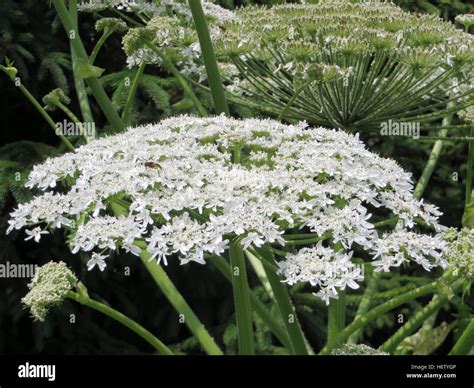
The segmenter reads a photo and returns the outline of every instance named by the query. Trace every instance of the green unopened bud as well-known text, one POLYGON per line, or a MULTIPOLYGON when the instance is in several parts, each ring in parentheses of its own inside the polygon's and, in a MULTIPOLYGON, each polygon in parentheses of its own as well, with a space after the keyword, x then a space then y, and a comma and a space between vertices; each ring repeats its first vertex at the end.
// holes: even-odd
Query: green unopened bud
POLYGON ((18 72, 17 68, 16 68, 11 65, 7 64, 7 66, 1 65, 0 66, 0 70, 4 71, 10 78, 11 80, 15 80, 16 76, 18 72))
POLYGON ((49 309, 62 303, 68 292, 74 288, 78 281, 75 275, 67 266, 64 262, 49 262, 38 269, 34 277, 28 286, 30 290, 26 296, 22 299, 22 303, 29 308, 32 315, 35 320, 44 321, 49 309))
POLYGON ((122 43, 124 51, 127 55, 132 55, 136 52, 141 49, 147 48, 147 43, 150 44, 153 42, 156 36, 156 31, 153 29, 141 27, 131 29, 127 32, 123 38, 122 43))
POLYGON ((96 31, 100 32, 104 32, 111 33, 115 31, 119 32, 123 32, 127 30, 128 28, 127 24, 120 19, 116 18, 102 18, 96 22, 95 27, 96 31))
POLYGON ((58 88, 51 91, 51 92, 44 96, 42 100, 45 105, 45 109, 50 110, 54 110, 61 104, 66 104, 66 105, 70 103, 70 98, 64 93, 62 89, 58 88))

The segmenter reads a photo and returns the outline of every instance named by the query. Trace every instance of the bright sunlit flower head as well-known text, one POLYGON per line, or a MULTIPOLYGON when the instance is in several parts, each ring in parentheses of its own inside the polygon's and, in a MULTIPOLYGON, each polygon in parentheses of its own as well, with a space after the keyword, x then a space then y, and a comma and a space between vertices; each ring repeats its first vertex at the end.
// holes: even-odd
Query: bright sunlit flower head
MULTIPOLYGON (((191 261, 204 264, 208 254, 225 254, 231 240, 238 238, 244 250, 270 245, 287 251, 279 265, 279 272, 287 283, 309 282, 326 302, 337 296, 337 289, 356 288, 363 275, 354 262, 356 249, 358 258, 372 259, 378 269, 387 271, 408 261, 416 262, 427 270, 446 264, 441 256, 445 243, 437 236, 418 234, 413 228, 418 219, 436 229, 441 229, 436 218, 441 214, 436 208, 415 199, 410 175, 391 160, 382 158, 366 149, 358 137, 341 131, 310 127, 304 122, 286 126, 277 121, 254 119, 238 120, 222 116, 207 118, 181 116, 167 119, 159 123, 133 128, 124 133, 96 140, 60 157, 49 159, 31 171, 27 186, 43 189, 44 193, 21 205, 11 214, 9 231, 43 223, 51 229, 65 228, 72 252, 92 252, 87 268, 105 269, 105 252, 120 249, 138 256, 143 245, 157 262, 166 264, 171 256, 179 258, 182 264, 191 261), (286 242, 298 230, 313 234, 319 242, 299 250, 286 242), (374 227, 375 220, 388 215, 399 217, 398 230, 381 234, 374 227)), ((38 231, 28 233, 37 237, 38 231)))

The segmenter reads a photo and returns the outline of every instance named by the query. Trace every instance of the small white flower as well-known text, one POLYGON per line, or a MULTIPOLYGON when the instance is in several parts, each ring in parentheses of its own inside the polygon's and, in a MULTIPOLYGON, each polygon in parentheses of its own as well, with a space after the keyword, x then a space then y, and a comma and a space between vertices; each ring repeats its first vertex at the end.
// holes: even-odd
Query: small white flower
POLYGON ((107 264, 106 265, 105 259, 109 256, 105 255, 102 255, 97 253, 93 253, 91 258, 87 263, 87 267, 88 271, 90 271, 96 266, 98 267, 100 271, 104 271, 105 268, 107 264))
POLYGON ((25 230, 25 232, 28 236, 29 237, 25 238, 25 241, 32 239, 37 243, 40 241, 42 233, 43 234, 49 234, 49 232, 47 231, 42 230, 40 227, 36 227, 31 230, 25 230))

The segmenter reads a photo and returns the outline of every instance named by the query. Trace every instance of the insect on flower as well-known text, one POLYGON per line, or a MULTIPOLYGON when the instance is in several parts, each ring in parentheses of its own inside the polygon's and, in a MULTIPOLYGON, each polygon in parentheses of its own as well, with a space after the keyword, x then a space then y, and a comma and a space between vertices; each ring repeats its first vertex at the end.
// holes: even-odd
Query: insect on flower
POLYGON ((145 167, 150 168, 156 169, 160 169, 162 167, 159 164, 151 161, 144 163, 145 167))

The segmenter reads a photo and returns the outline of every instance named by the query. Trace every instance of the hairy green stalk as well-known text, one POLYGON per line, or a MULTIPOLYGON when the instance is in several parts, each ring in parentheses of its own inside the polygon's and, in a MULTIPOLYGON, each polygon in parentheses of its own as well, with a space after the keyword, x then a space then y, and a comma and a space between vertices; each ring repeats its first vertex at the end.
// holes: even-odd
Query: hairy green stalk
POLYGON ((149 331, 135 321, 118 311, 109 306, 95 300, 82 293, 76 293, 69 290, 67 297, 81 304, 89 307, 117 321, 141 337, 157 350, 160 354, 167 355, 173 355, 173 352, 168 347, 149 331))
MULTIPOLYGON (((78 72, 78 68, 77 57, 70 41, 70 48, 72 67, 75 89, 83 121, 90 123, 93 123, 94 121, 87 94, 85 86, 83 79, 79 77, 78 72)), ((73 27, 77 34, 78 27, 77 4, 77 0, 69 0, 69 12, 73 27)))
MULTIPOLYGON (((422 196, 433 173, 443 148, 444 144, 444 140, 437 140, 434 144, 427 163, 421 176, 415 188, 414 193, 415 198, 420 199, 422 196)), ((453 115, 454 114, 450 113, 445 116, 442 121, 442 127, 449 126, 451 123, 453 115)), ((440 137, 445 137, 449 131, 447 129, 442 129, 439 134, 440 137)), ((449 102, 446 108, 450 109, 455 106, 455 102, 449 102)))
MULTIPOLYGON (((468 146, 467 172, 466 180, 465 201, 465 205, 469 205, 472 201, 472 188, 473 174, 474 152, 474 141, 469 141, 468 146)), ((470 137, 473 137, 474 133, 474 124, 470 131, 470 137)))
MULTIPOLYGON (((96 77, 86 78, 86 82, 90 88, 99 106, 106 117, 110 124, 118 130, 123 130, 124 126, 119 116, 99 81, 96 77)), ((70 41, 71 44, 76 56, 77 60, 81 60, 88 64, 89 58, 78 33, 74 26, 63 0, 51 0, 54 6, 65 30, 68 35, 72 32, 74 32, 74 37, 70 41)))
MULTIPOLYGON (((288 335, 278 321, 277 321, 272 314, 250 289, 250 300, 253 309, 258 316, 259 316, 269 329, 287 350, 291 352, 292 346, 288 335)), ((216 255, 211 255, 207 258, 213 263, 229 282, 232 282, 232 271, 228 262, 223 257, 216 255)))
POLYGON ((250 302, 249 289, 245 261, 243 251, 239 240, 235 239, 230 243, 229 255, 232 273, 232 281, 238 336, 239 353, 242 355, 254 355, 255 351, 253 327, 252 310, 250 302))
POLYGON ((224 114, 229 115, 229 108, 225 97, 224 88, 220 77, 219 70, 215 55, 213 46, 209 32, 207 22, 201 4, 200 0, 188 0, 201 48, 202 55, 206 70, 208 80, 215 108, 216 114, 224 113, 224 114))
MULTIPOLYGON (((378 280, 380 276, 380 272, 373 271, 367 281, 367 285, 361 301, 358 307, 354 320, 357 319, 367 313, 369 309, 374 295, 377 290, 377 286, 378 280)), ((352 343, 357 344, 362 334, 362 330, 360 329, 352 334, 348 339, 348 342, 352 343)))
POLYGON ((448 355, 468 355, 474 346, 474 319, 471 320, 467 327, 448 355))
MULTIPOLYGON (((356 319, 350 324, 342 330, 337 339, 337 341, 332 341, 340 344, 344 343, 351 334, 365 326, 383 314, 397 307, 414 299, 436 292, 438 285, 438 281, 433 281, 433 282, 397 296, 390 300, 376 307, 368 312, 364 315, 356 319)), ((322 350, 319 354, 329 354, 333 348, 329 342, 322 350)))
POLYGON ((181 294, 174 285, 162 267, 153 260, 150 262, 151 254, 146 249, 146 244, 142 242, 136 242, 134 243, 142 249, 140 256, 145 266, 158 286, 177 312, 184 318, 184 322, 200 343, 208 355, 222 355, 223 353, 202 323, 185 300, 181 294))
POLYGON ((244 252, 253 270, 257 276, 272 302, 275 302, 275 296, 268 278, 265 269, 264 265, 262 263, 261 259, 255 256, 246 249, 244 252))
POLYGON ((405 324, 393 335, 380 346, 381 350, 391 353, 393 353, 399 344, 407 337, 415 332, 423 323, 426 320, 442 307, 445 302, 446 304, 446 299, 439 296, 435 295, 429 304, 419 311, 405 324))
POLYGON ((146 45, 157 55, 161 58, 165 67, 169 70, 179 83, 185 92, 189 97, 192 101, 198 112, 200 116, 207 117, 208 113, 195 94, 186 79, 179 71, 175 66, 168 56, 157 47, 152 44, 147 42, 146 45))
POLYGON ((328 307, 327 339, 327 346, 333 349, 341 344, 340 339, 340 333, 344 330, 345 324, 345 293, 342 291, 338 291, 338 299, 332 299, 328 307))
MULTIPOLYGON (((304 335, 302 331, 292 302, 286 286, 282 283, 281 279, 274 270, 264 267, 268 279, 273 291, 277 305, 289 336, 294 354, 301 355, 308 355, 308 351, 304 335)), ((273 253, 269 247, 256 248, 263 261, 265 260, 276 266, 276 265, 273 253)))
POLYGON ((146 64, 145 62, 142 62, 138 68, 132 83, 130 89, 124 108, 122 112, 121 118, 125 126, 130 125, 130 115, 132 110, 133 104, 138 88, 139 83, 144 71, 146 64))

